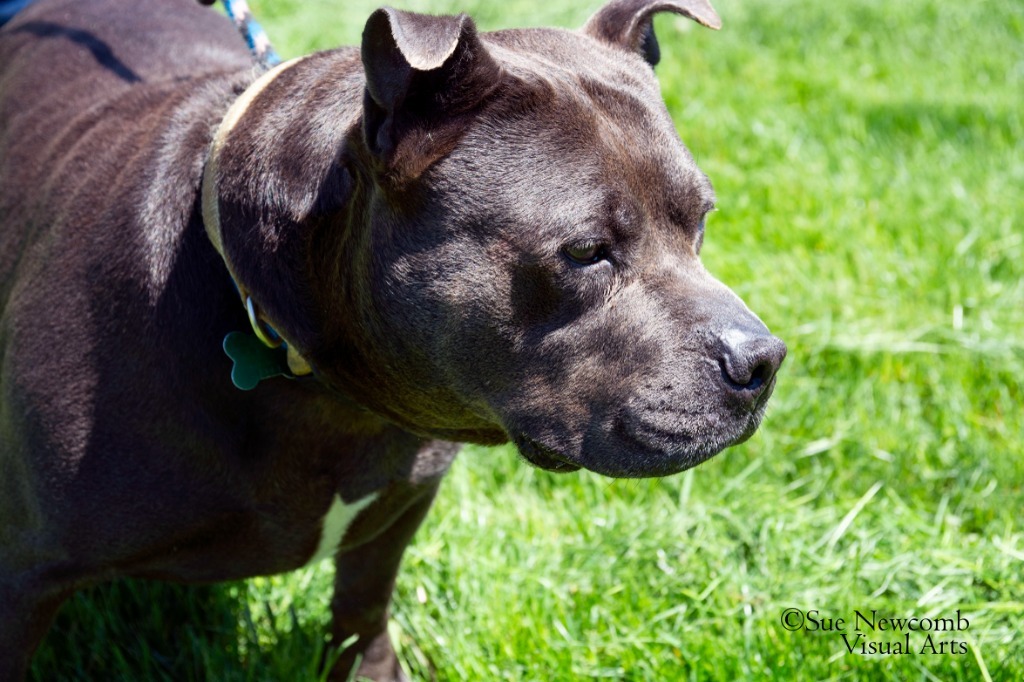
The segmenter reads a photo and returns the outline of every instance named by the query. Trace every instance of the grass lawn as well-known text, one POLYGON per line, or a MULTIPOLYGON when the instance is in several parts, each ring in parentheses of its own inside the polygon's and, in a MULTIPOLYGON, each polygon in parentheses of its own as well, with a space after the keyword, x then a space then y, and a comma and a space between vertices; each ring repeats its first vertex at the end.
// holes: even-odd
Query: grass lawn
MULTIPOLYGON (((709 222, 703 257, 709 269, 737 291, 790 347, 767 420, 754 439, 685 474, 662 480, 614 481, 587 474, 557 476, 530 469, 508 448, 466 448, 406 559, 395 598, 393 636, 414 680, 718 680, 765 679, 1018 680, 1024 678, 1024 171, 1024 5, 1017 0, 846 0, 714 0, 725 26, 717 33, 665 14, 656 23, 664 57, 657 74, 680 133, 716 186, 719 210, 709 222), (865 618, 953 618, 954 631, 909 631, 910 653, 870 654, 871 646, 905 641, 905 629, 871 631, 865 618)), ((322 566, 279 577, 198 590, 128 581, 80 596, 63 611, 33 670, 39 680, 312 680, 328 614, 332 566, 322 566)), ((286 56, 356 41, 374 4, 365 0, 254 1, 267 32, 286 56)), ((393 0, 400 7, 433 12, 469 11, 482 27, 582 24, 598 3, 527 0, 393 0)))

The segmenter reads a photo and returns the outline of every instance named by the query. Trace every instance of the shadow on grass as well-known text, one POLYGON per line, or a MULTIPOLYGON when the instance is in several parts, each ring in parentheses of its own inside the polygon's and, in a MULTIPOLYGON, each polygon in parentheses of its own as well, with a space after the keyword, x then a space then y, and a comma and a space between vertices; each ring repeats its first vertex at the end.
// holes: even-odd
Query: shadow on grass
MULTIPOLYGON (((322 651, 324 630, 319 623, 302 623, 293 614, 288 627, 274 627, 275 618, 253 617, 245 582, 196 587, 148 581, 124 580, 79 592, 65 604, 35 657, 29 679, 41 681, 90 680, 275 680, 281 671, 308 669, 312 680, 322 651)), ((269 613, 269 605, 255 608, 269 613)))

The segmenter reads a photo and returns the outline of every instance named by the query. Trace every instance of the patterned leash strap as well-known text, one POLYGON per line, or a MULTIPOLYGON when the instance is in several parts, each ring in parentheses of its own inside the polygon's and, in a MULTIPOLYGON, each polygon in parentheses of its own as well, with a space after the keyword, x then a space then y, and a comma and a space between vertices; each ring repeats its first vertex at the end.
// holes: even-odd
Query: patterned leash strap
POLYGON ((254 18, 246 0, 222 0, 226 13, 233 21, 246 42, 255 59, 264 69, 268 69, 281 63, 281 59, 271 44, 265 31, 254 18))

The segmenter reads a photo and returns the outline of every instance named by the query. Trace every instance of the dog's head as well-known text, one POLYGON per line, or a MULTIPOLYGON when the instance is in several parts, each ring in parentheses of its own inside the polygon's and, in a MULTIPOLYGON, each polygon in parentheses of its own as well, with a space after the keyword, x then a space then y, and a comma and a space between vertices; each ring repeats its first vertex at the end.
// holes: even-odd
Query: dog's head
POLYGON ((752 435, 761 419, 786 348, 732 292, 708 273, 700 262, 705 220, 715 203, 711 185, 679 138, 663 102, 653 70, 659 51, 650 22, 656 11, 677 12, 716 29, 719 19, 705 0, 615 0, 596 13, 579 32, 534 29, 478 34, 469 17, 430 17, 385 9, 370 16, 360 52, 366 80, 361 118, 334 162, 343 178, 345 203, 318 213, 314 280, 301 287, 315 300, 307 331, 293 334, 322 381, 416 433, 486 443, 514 441, 526 459, 548 470, 586 469, 622 477, 664 475, 683 470, 752 435))

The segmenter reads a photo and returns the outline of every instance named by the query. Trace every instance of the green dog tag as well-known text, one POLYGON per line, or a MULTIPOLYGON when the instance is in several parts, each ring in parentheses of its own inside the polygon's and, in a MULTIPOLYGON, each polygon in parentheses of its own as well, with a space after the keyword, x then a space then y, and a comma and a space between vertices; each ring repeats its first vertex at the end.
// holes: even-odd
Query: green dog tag
POLYGON ((234 363, 231 373, 231 380, 238 389, 247 391, 256 387, 260 381, 277 376, 291 376, 287 361, 287 351, 283 348, 270 348, 263 344, 255 335, 242 332, 230 332, 223 339, 223 350, 234 363))

